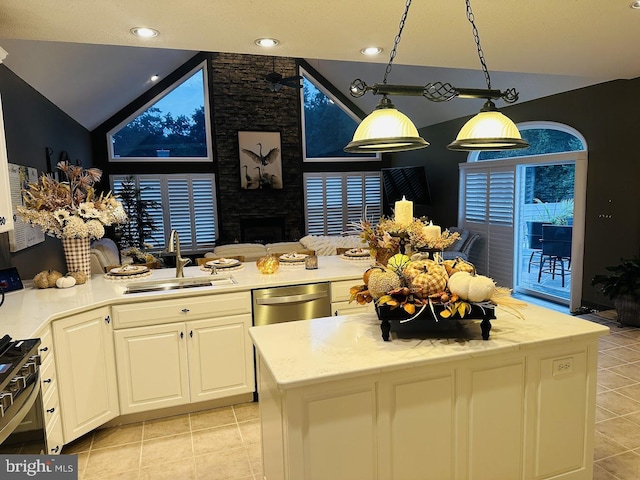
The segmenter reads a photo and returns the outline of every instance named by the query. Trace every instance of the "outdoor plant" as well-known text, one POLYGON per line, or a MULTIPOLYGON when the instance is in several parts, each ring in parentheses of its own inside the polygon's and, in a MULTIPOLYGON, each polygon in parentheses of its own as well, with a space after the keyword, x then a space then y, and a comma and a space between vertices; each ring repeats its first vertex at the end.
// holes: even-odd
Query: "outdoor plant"
POLYGON ((612 300, 625 295, 633 298, 637 301, 640 301, 640 257, 636 257, 629 259, 622 259, 618 265, 605 267, 611 273, 607 275, 599 274, 594 276, 592 280, 592 285, 601 285, 600 291, 612 300))
POLYGON ((121 188, 118 192, 118 196, 129 219, 129 223, 125 224, 121 226, 121 232, 120 245, 122 249, 131 249, 134 257, 138 253, 144 257, 145 250, 151 246, 145 242, 145 239, 153 237, 153 233, 159 230, 150 212, 159 206, 157 201, 143 199, 141 195, 143 191, 136 183, 134 177, 128 177, 122 183, 121 188))
POLYGON ((540 221, 555 225, 569 225, 569 219, 573 217, 574 205, 574 199, 566 199, 556 203, 551 203, 544 202, 538 198, 533 198, 534 202, 540 206, 539 210, 540 221))

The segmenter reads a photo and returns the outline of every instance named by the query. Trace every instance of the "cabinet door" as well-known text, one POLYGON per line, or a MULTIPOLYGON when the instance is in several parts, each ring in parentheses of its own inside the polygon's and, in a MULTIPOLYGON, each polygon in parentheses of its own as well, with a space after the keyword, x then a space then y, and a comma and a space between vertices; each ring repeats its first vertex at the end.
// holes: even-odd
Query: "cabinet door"
POLYGON ((254 378, 253 349, 248 333, 248 329, 251 325, 251 315, 246 314, 224 318, 187 322, 187 329, 189 333, 188 348, 191 401, 195 402, 225 397, 254 391, 254 378))
POLYGON ((68 443, 119 415, 112 332, 109 315, 109 308, 100 308, 72 316, 53 322, 53 336, 60 401, 62 413, 64 441, 68 443))
POLYGON ((189 403, 189 397, 185 323, 174 323, 163 325, 133 328, 116 331, 114 335, 117 358, 117 367, 121 414, 127 414, 189 403))

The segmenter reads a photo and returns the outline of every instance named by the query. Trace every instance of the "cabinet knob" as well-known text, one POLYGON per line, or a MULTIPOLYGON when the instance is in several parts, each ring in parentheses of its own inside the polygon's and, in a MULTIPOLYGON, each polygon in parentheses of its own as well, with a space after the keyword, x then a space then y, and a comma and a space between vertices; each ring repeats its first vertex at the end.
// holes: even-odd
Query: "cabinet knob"
POLYGON ((109 315, 108 314, 105 318, 105 322, 108 324, 109 324, 111 320, 109 315))
POLYGON ((193 331, 189 331, 191 332, 189 334, 192 339, 193 337, 193 331))
POLYGON ((50 378, 49 379, 45 379, 44 378, 43 383, 51 383, 52 381, 52 379, 50 378))
POLYGON ((190 311, 188 308, 183 308, 181 311, 181 312, 186 314, 187 313, 190 311))
POLYGON ((180 332, 180 338, 183 339, 184 337, 184 332, 180 332))
POLYGON ((47 413, 54 413, 55 411, 55 407, 53 407, 51 408, 46 410, 47 413))
POLYGON ((49 350, 49 347, 45 347, 40 349, 41 352, 45 352, 49 350))
POLYGON ((50 449, 52 453, 57 453, 60 449, 59 445, 58 445, 55 447, 50 449))

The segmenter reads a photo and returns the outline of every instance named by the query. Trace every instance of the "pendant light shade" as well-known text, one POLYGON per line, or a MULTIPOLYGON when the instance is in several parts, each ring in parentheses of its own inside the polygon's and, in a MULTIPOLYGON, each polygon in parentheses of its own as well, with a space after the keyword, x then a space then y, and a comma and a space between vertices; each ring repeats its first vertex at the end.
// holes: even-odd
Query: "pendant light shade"
POLYGON ((353 153, 388 152, 413 150, 427 147, 430 144, 420 137, 416 127, 408 117, 397 110, 388 98, 384 95, 374 111, 363 120, 355 131, 352 141, 344 148, 345 152, 353 153))
POLYGON ((458 134, 455 141, 448 145, 449 150, 469 151, 488 150, 499 150, 520 149, 529 147, 528 143, 522 139, 519 131, 515 124, 507 117, 498 111, 493 102, 487 101, 480 113, 469 120, 462 128, 458 134))

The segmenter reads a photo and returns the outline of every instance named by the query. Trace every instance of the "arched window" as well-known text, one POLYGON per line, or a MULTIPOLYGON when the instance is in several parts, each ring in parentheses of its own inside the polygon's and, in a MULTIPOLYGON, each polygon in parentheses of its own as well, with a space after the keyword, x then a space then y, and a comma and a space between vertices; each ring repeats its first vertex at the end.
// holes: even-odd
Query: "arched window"
POLYGON ((518 157, 587 150, 586 140, 578 131, 566 125, 554 122, 548 122, 525 122, 517 124, 522 136, 531 146, 527 148, 517 150, 489 151, 473 152, 469 154, 467 162, 495 160, 518 157))

